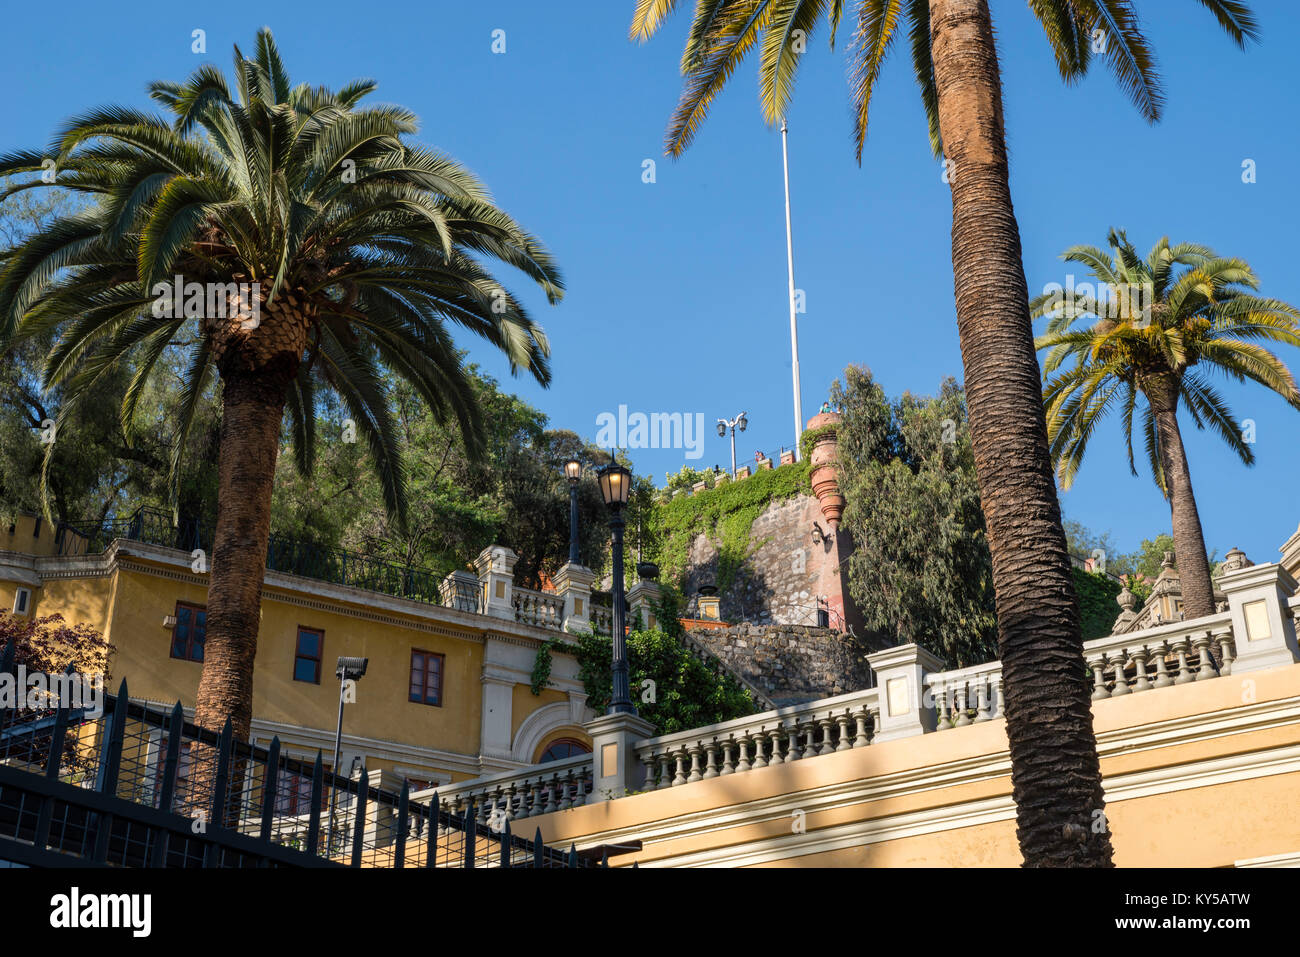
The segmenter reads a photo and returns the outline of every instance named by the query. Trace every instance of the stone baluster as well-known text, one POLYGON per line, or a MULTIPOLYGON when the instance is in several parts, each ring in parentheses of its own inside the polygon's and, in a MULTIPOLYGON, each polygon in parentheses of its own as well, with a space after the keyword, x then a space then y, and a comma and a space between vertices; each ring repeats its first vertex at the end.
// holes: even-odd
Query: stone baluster
POLYGON ((779 765, 785 762, 781 753, 780 738, 781 731, 783 730, 782 726, 779 722, 768 735, 771 754, 768 761, 769 766, 779 765))
POLYGON ((975 723, 985 722, 991 720, 988 682, 986 678, 982 676, 977 679, 976 690, 977 701, 975 723))
POLYGON ((1169 676, 1166 662, 1167 644, 1162 641, 1150 651, 1150 658, 1156 668, 1156 676, 1152 687, 1159 688, 1170 686, 1174 683, 1173 679, 1169 676))
POLYGON ((864 747, 868 744, 867 726, 866 728, 869 712, 867 706, 861 706, 854 715, 856 728, 856 733, 852 745, 853 749, 864 747))
POLYGON ((761 727, 758 731, 751 734, 751 739, 754 745, 755 755, 751 763, 751 768, 756 769, 767 767, 769 762, 766 759, 764 745, 765 737, 763 729, 761 727))
POLYGON ((733 741, 730 736, 722 743, 723 753, 724 755, 722 768, 719 772, 719 776, 728 775, 734 773, 732 754, 733 741))
POLYGON ((1231 675, 1233 661, 1235 657, 1235 649, 1233 641, 1233 634, 1230 627, 1220 631, 1216 634, 1223 664, 1220 670, 1221 677, 1231 675))
POLYGON ((716 737, 710 741, 706 747, 706 764, 702 779, 709 779, 717 777, 719 774, 716 761, 717 755, 717 748, 716 737))
POLYGON ((655 789, 655 759, 652 751, 647 750, 641 754, 640 759, 644 768, 644 776, 642 788, 643 791, 649 791, 655 789))
POLYGON ((531 803, 529 817, 542 815, 544 806, 543 793, 543 780, 540 775, 533 783, 531 791, 531 803))
POLYGON ((1208 680, 1219 676, 1210 654, 1210 649, 1213 633, 1207 630, 1198 634, 1194 641, 1195 646, 1199 654, 1199 666, 1196 676, 1197 681, 1208 680))
POLYGON ((815 745, 816 723, 815 719, 811 719, 804 727, 805 731, 805 743, 802 754, 804 758, 812 757, 817 755, 818 751, 815 745))
POLYGON ((1128 659, 1127 650, 1118 650, 1118 657, 1114 659, 1114 684, 1111 694, 1112 698, 1133 693, 1129 686, 1125 671, 1128 659))
POLYGON ((1133 651, 1132 655, 1135 665, 1136 673, 1133 690, 1138 692, 1147 690, 1153 686, 1147 677, 1146 666, 1149 652, 1146 646, 1141 646, 1133 651))
POLYGON ((738 744, 738 759, 735 768, 737 772, 743 772, 749 770, 751 766, 748 754, 748 743, 749 741, 747 733, 742 732, 738 744))
POLYGON ((957 718, 954 722, 955 727, 967 726, 973 723, 969 713, 969 680, 964 678, 958 681, 955 689, 957 718))
POLYGON ((849 739, 848 727, 849 721, 849 710, 845 709, 844 713, 837 717, 838 733, 838 741, 835 751, 841 751, 850 750, 853 746, 849 739))
POLYGON ((544 813, 554 813, 558 808, 558 799, 556 782, 554 778, 546 785, 546 801, 544 807, 544 813))
POLYGON ((1188 683, 1195 680, 1188 662, 1190 647, 1187 638, 1180 638, 1174 643, 1173 648, 1178 658, 1179 672, 1173 683, 1177 685, 1188 683))
POLYGON ((832 740, 833 732, 833 722, 831 716, 829 714, 817 720, 822 732, 822 743, 818 753, 819 756, 831 753, 834 751, 832 740))
POLYGON ((671 761, 670 750, 666 748, 659 756, 660 771, 658 787, 660 789, 668 788, 672 786, 672 778, 670 762, 671 761))
POLYGON ((948 685, 941 679, 936 679, 935 683, 930 686, 935 699, 935 704, 937 712, 936 731, 951 729, 954 725, 950 717, 950 713, 948 697, 948 685))
POLYGON ((679 786, 686 783, 685 763, 686 751, 684 747, 678 747, 674 753, 675 769, 675 773, 672 782, 672 786, 679 786))
POLYGON ((699 743, 697 742, 690 747, 689 752, 691 764, 689 773, 687 779, 687 783, 694 783, 702 780, 700 761, 702 754, 702 749, 699 743))
POLYGON ((788 763, 800 760, 800 732, 798 719, 794 719, 789 725, 782 725, 782 730, 786 737, 786 747, 783 760, 788 763))

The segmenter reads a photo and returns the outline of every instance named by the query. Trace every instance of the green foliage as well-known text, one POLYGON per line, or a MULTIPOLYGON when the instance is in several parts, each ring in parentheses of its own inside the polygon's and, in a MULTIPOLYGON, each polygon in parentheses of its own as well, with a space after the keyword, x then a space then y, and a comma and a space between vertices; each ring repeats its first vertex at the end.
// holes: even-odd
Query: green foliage
POLYGON ((855 549, 847 564, 849 591, 869 627, 901 643, 915 642, 958 667, 990 660, 998 655, 991 561, 980 504, 963 391, 951 378, 943 382, 938 398, 905 395, 891 403, 866 369, 850 366, 832 389, 832 403, 843 411, 839 432, 840 485, 847 501, 841 525, 852 535, 855 549))
MULTIPOLYGON (((626 638, 631 695, 640 715, 654 723, 657 734, 667 734, 699 727, 756 713, 757 707, 747 691, 729 675, 718 676, 684 647, 674 636, 663 630, 632 630, 626 638)), ((578 635, 574 651, 590 707, 603 714, 609 705, 612 693, 611 680, 612 642, 610 638, 589 634, 578 635)))
POLYGON ((60 130, 54 186, 43 180, 45 151, 21 150, 0 157, 0 174, 24 177, 10 192, 73 187, 88 199, 80 211, 51 218, 0 256, 0 340, 50 343, 41 377, 43 390, 61 390, 57 422, 100 400, 97 389, 129 362, 135 370, 119 407, 124 426, 132 421, 136 398, 161 371, 155 362, 172 344, 185 341, 180 409, 166 420, 174 480, 196 421, 194 411, 217 375, 250 377, 284 395, 295 463, 309 476, 316 456, 321 396, 332 392, 344 406, 377 471, 386 512, 399 527, 407 515, 406 476, 387 377, 409 381, 438 421, 454 419, 473 452, 480 451, 484 415, 450 331, 452 325, 480 336, 545 387, 550 381, 548 338, 522 305, 488 269, 491 262, 516 268, 554 303, 563 297, 563 282, 546 248, 491 201, 484 184, 452 159, 412 141, 418 119, 402 107, 358 105, 376 86, 367 80, 335 90, 290 81, 269 30, 261 30, 251 59, 236 49, 232 84, 212 66, 202 67, 183 83, 155 82, 148 89, 166 115, 112 106, 84 111, 60 130), (158 284, 175 276, 188 283, 227 283, 255 276, 262 319, 252 330, 223 316, 171 315, 159 299, 158 284))
POLYGON ((1084 295, 1066 297, 1059 291, 1041 294, 1030 303, 1033 318, 1048 318, 1046 332, 1036 339, 1036 348, 1047 351, 1042 366, 1049 445, 1061 487, 1068 490, 1082 464, 1096 425, 1111 412, 1119 413, 1131 473, 1137 475, 1133 445, 1135 412, 1141 411, 1140 429, 1153 479, 1167 499, 1172 494, 1165 472, 1180 441, 1174 417, 1182 409, 1199 431, 1210 427, 1245 465, 1253 465, 1255 456, 1237 418, 1211 380, 1215 374, 1259 384, 1300 410, 1300 389, 1283 361, 1266 347, 1276 342, 1300 347, 1300 309, 1283 301, 1253 295, 1260 283, 1248 264, 1238 258, 1221 257, 1202 245, 1159 240, 1145 259, 1141 257, 1121 229, 1108 233, 1109 252, 1091 246, 1071 246, 1061 258, 1087 266, 1099 287, 1118 290, 1103 300, 1084 295), (1144 309, 1126 290, 1147 289, 1144 309))
POLYGON ((551 641, 543 641, 538 648, 530 678, 530 689, 533 695, 539 695, 542 689, 548 685, 553 666, 552 645, 551 641))
POLYGON ((1072 574, 1079 603, 1083 637, 1084 641, 1111 635, 1115 620, 1121 611, 1116 599, 1121 590, 1121 584, 1106 574, 1089 572, 1073 566, 1072 574))
POLYGON ((705 481, 707 488, 712 488, 716 484, 718 476, 712 469, 696 469, 684 464, 677 473, 666 473, 664 490, 670 495, 678 489, 690 492, 695 484, 701 481, 705 481))
POLYGON ((806 460, 810 457, 813 449, 823 436, 836 431, 839 425, 833 423, 828 423, 813 429, 805 430, 800 437, 800 458, 806 460))
POLYGON ((654 554, 665 580, 681 582, 686 572, 690 545, 696 535, 706 534, 718 548, 717 587, 724 594, 751 552, 763 543, 750 541, 751 526, 768 505, 809 491, 807 459, 800 462, 771 469, 762 469, 742 481, 725 482, 690 496, 678 496, 653 508, 650 513, 650 525, 656 548, 654 554))

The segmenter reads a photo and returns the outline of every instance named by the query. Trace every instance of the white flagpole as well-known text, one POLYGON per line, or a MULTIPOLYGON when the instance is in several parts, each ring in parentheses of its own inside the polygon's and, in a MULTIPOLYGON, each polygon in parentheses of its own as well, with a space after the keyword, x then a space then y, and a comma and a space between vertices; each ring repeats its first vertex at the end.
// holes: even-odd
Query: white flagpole
POLYGON ((800 458, 799 444, 803 429, 801 402, 798 345, 792 246, 787 139, 787 122, 783 116, 781 125, 785 198, 785 217, 787 241, 788 288, 790 320, 795 430, 793 448, 796 461, 800 458))

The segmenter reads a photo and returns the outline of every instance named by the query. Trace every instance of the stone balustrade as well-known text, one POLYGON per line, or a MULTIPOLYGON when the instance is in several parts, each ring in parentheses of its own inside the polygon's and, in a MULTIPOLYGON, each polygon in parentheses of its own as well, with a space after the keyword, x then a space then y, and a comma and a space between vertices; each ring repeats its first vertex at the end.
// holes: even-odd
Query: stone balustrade
POLYGON ((1003 702, 1001 688, 1001 661, 995 661, 958 670, 928 674, 925 678, 926 693, 923 697, 923 706, 933 708, 936 713, 935 731, 992 720, 1003 715, 1003 702))
POLYGON ((486 824, 535 816, 582 805, 587 802, 592 790, 592 755, 584 754, 515 770, 490 775, 414 793, 410 798, 426 803, 436 797, 440 808, 460 816, 472 805, 478 820, 486 824))
POLYGON ((565 601, 563 596, 553 593, 545 593, 516 586, 512 589, 515 620, 539 627, 557 630, 563 630, 565 601))
POLYGON ((879 722, 878 689, 868 689, 808 703, 793 705, 689 731, 642 740, 635 747, 636 756, 643 768, 642 790, 659 789, 867 746, 879 722))
POLYGON ((612 634, 612 628, 613 612, 610 606, 593 603, 591 607, 590 621, 592 630, 595 634, 608 636, 612 634))
POLYGON ((1092 676, 1092 699, 1099 700, 1147 690, 1209 679, 1230 674, 1235 652, 1231 613, 1224 612, 1191 621, 1174 622, 1139 631, 1085 642, 1085 660, 1092 676))

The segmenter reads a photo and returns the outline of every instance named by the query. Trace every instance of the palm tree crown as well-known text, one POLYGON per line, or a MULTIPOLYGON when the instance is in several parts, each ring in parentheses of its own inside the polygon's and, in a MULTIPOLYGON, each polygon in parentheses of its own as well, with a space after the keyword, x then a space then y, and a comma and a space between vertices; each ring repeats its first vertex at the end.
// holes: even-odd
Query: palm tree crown
MULTIPOLYGON (((784 115, 791 97, 798 63, 821 20, 826 19, 830 45, 833 50, 846 7, 852 6, 853 34, 848 47, 855 142, 859 163, 865 142, 871 98, 879 73, 898 36, 905 31, 915 77, 928 118, 931 147, 936 157, 942 153, 935 74, 931 45, 930 0, 779 0, 696 0, 694 17, 680 64, 686 84, 666 137, 668 153, 679 156, 689 146, 711 106, 743 58, 757 45, 760 57, 760 102, 766 122, 774 123, 784 115)), ((1161 118, 1163 94, 1150 47, 1130 0, 1031 0, 1030 9, 1041 24, 1063 80, 1074 83, 1087 73, 1095 51, 1105 57, 1116 79, 1146 119, 1153 122, 1161 118)), ((1238 0, 1200 0, 1239 47, 1258 36, 1258 26, 1248 6, 1238 0)), ((678 5, 678 0, 638 0, 630 37, 643 42, 655 34, 678 5)))
MULTIPOLYGON (((552 304, 562 298, 563 282, 547 251, 496 205, 473 174, 443 154, 411 143, 417 117, 399 106, 358 107, 376 84, 355 80, 338 91, 291 84, 269 30, 262 30, 252 59, 234 49, 234 93, 219 69, 203 65, 184 83, 154 83, 149 90, 172 119, 118 106, 94 109, 67 122, 47 151, 22 151, 0 157, 0 174, 41 173, 53 158, 57 184, 89 198, 83 211, 51 223, 0 260, 0 339, 55 336, 45 369, 46 387, 62 386, 64 419, 99 376, 129 357, 135 370, 121 413, 127 425, 151 372, 169 345, 188 348, 181 414, 175 424, 178 451, 214 370, 226 381, 256 375, 288 408, 297 465, 310 473, 316 441, 317 390, 334 389, 369 447, 391 512, 400 522, 406 509, 401 460, 384 382, 387 372, 409 379, 437 416, 455 415, 472 450, 482 430, 471 386, 447 326, 456 324, 488 340, 545 386, 549 381, 547 338, 521 305, 479 262, 485 256, 517 268, 541 287, 552 304), (207 304, 167 302, 174 278, 209 289, 207 304)), ((44 186, 39 176, 8 191, 44 186)))
POLYGON ((1036 348, 1047 351, 1043 370, 1049 441, 1063 489, 1073 484, 1096 426, 1116 407, 1121 415, 1131 472, 1137 474, 1133 449, 1134 416, 1142 396, 1141 428, 1152 473, 1163 494, 1169 496, 1155 411, 1163 397, 1156 394, 1171 384, 1176 406, 1185 409, 1198 429, 1212 428, 1247 466, 1255 459, 1238 421, 1210 379, 1214 373, 1263 385, 1300 410, 1300 390, 1287 366, 1262 343, 1280 342, 1300 346, 1300 311, 1285 302, 1253 295, 1259 281, 1249 265, 1240 259, 1220 257, 1204 246, 1161 239, 1143 260, 1122 231, 1109 233, 1110 253, 1090 246, 1074 246, 1061 258, 1085 265, 1108 295, 1089 294, 1063 297, 1060 290, 1039 296, 1030 304, 1035 318, 1050 317, 1045 334, 1036 338, 1036 348), (1094 320, 1084 329, 1079 321, 1094 320))

